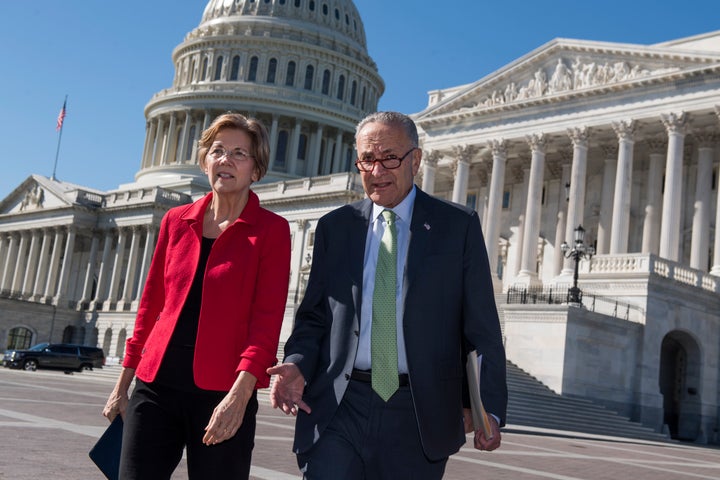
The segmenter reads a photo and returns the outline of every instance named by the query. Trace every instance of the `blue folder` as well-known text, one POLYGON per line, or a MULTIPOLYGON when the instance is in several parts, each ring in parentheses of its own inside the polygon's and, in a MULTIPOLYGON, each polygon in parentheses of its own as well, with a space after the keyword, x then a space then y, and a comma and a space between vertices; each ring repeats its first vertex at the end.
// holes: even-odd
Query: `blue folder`
POLYGON ((119 468, 122 439, 123 422, 121 415, 118 414, 108 427, 89 453, 89 457, 98 467, 107 478, 111 480, 117 480, 119 477, 119 468))

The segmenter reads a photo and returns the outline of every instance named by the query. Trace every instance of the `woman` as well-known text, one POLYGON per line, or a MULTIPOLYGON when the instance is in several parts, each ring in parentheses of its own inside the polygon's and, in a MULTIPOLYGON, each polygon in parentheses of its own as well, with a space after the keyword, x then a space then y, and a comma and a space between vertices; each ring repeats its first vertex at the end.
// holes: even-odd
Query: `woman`
POLYGON ((282 217, 261 208, 250 186, 265 175, 269 161, 269 143, 266 128, 256 120, 229 112, 218 117, 200 137, 198 155, 200 167, 207 175, 212 191, 192 204, 173 208, 165 215, 137 315, 133 335, 127 341, 123 369, 102 413, 110 420, 120 413, 124 420, 120 475, 124 479, 169 479, 186 449, 189 478, 248 478, 255 431, 256 389, 268 387, 270 378, 264 371, 274 363, 287 295, 290 255, 289 225, 282 217), (130 399, 127 393, 134 377, 137 384, 130 399))

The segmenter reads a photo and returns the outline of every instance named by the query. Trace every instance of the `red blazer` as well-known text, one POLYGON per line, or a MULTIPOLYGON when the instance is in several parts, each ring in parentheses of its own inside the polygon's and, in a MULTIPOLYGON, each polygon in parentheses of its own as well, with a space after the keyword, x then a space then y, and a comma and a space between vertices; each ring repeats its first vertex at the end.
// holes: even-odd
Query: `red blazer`
MULTIPOLYGON (((250 190, 248 202, 239 218, 215 240, 207 262, 202 291, 202 299, 193 366, 194 379, 197 386, 207 390, 229 391, 240 371, 247 371, 258 378, 256 388, 268 387, 270 379, 265 370, 277 362, 276 356, 281 326, 287 299, 290 262, 290 238, 289 225, 285 219, 260 207, 258 197, 250 190)), ((136 369, 136 376, 147 383, 154 380, 192 283, 200 256, 204 213, 212 198, 211 193, 191 204, 177 207, 168 211, 162 221, 154 254, 138 310, 132 337, 127 340, 123 366, 136 369)))

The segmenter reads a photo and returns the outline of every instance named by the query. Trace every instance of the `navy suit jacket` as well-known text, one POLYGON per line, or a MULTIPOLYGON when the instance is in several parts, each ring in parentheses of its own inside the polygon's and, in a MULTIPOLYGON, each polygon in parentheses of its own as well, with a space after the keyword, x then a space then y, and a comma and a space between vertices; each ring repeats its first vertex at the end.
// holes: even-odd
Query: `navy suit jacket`
MULTIPOLYGON (((497 415, 504 424, 507 399, 505 356, 485 246, 478 217, 475 211, 431 197, 418 189, 412 215, 404 294, 405 302, 403 325, 411 391, 424 452, 432 460, 440 459, 455 453, 465 441, 462 418, 465 352, 475 348, 483 357, 481 376, 482 399, 487 411, 497 415)), ((293 451, 300 453, 307 451, 323 433, 343 398, 358 348, 364 253, 372 202, 366 199, 332 211, 320 219, 316 229, 312 268, 304 298, 298 310, 293 331, 285 346, 285 361, 296 363, 307 381, 303 399, 312 409, 312 414, 298 413, 293 451)))

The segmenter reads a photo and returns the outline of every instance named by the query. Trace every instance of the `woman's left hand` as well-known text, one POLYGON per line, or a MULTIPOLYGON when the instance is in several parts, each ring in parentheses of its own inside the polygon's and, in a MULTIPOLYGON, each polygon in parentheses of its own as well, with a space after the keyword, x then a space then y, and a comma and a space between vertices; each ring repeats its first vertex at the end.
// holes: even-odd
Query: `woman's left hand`
POLYGON ((215 408, 208 424, 205 429, 205 434, 202 441, 206 445, 214 445, 229 439, 234 436, 242 424, 247 404, 253 392, 257 379, 250 373, 243 371, 239 375, 232 388, 223 399, 215 408))

